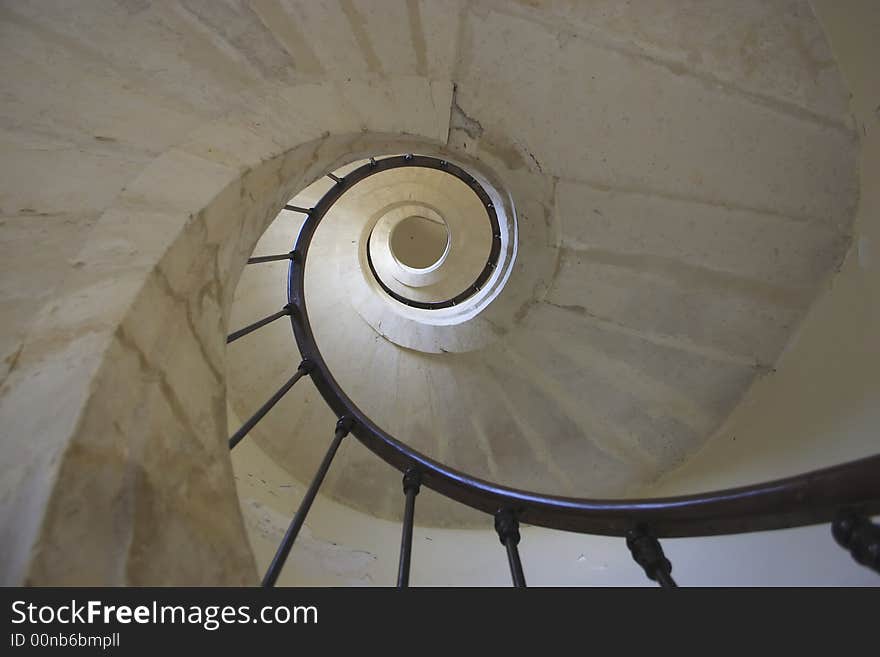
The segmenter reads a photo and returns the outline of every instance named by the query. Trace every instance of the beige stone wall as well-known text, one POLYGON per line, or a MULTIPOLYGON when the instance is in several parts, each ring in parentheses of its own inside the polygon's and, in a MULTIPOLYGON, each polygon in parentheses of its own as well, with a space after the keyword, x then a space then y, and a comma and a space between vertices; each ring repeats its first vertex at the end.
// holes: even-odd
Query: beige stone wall
POLYGON ((64 281, 59 297, 35 322, 4 385, 0 414, 4 417, 3 520, 4 569, 6 581, 40 583, 253 583, 253 566, 237 507, 227 448, 223 367, 226 320, 234 284, 259 235, 294 191, 319 177, 340 158, 364 149, 405 148, 412 144, 359 132, 338 138, 326 136, 290 149, 268 140, 258 153, 259 140, 220 124, 163 155, 135 180, 97 222, 96 236, 79 255, 89 266, 64 281), (232 148, 239 141, 252 149, 232 148), (231 151, 218 149, 226 139, 231 151))
POLYGON ((838 273, 824 285, 821 295, 770 376, 761 379, 712 440, 682 468, 670 474, 651 491, 657 495, 743 484, 787 475, 876 454, 880 448, 880 248, 880 82, 874 64, 880 56, 880 45, 876 38, 880 24, 880 10, 874 2, 813 2, 814 6, 830 40, 831 47, 852 92, 851 106, 861 137, 861 195, 852 245, 838 273))
MULTIPOLYGON (((232 296, 244 262, 283 202, 333 166, 371 153, 443 148, 510 172, 505 182, 518 191, 517 208, 531 217, 536 244, 562 207, 594 208, 600 213, 565 213, 553 244, 569 249, 554 278, 521 293, 522 319, 538 334, 555 324, 555 313, 600 306, 604 330, 621 322, 650 337, 658 373, 668 369, 661 350, 683 348, 713 362, 733 354, 731 369, 694 368, 730 392, 712 420, 724 414, 750 379, 750 359, 771 365, 846 241, 854 199, 854 139, 870 140, 874 88, 860 87, 866 51, 847 51, 850 31, 876 25, 827 9, 827 21, 858 103, 856 131, 839 100, 844 93, 824 42, 802 3, 716 3, 710 8, 660 1, 655 9, 696 24, 661 33, 629 11, 594 3, 532 7, 526 2, 410 2, 394 21, 381 3, 306 2, 215 3, 186 0, 172 3, 5 3, 0 9, 0 79, 4 80, 0 198, 3 245, 0 417, 0 536, 4 584, 254 584, 257 572, 238 505, 226 440, 224 345, 232 296), (625 224, 608 233, 597 218, 616 203, 637 208, 646 196, 669 229, 696 235, 676 222, 682 204, 725 235, 704 234, 701 245, 731 244, 731 250, 684 249, 658 230, 634 259, 616 257, 628 240, 625 224), (686 283, 703 282, 701 300, 732 289, 742 297, 708 316, 723 325, 731 314, 743 321, 728 332, 693 328, 693 309, 667 281, 656 257, 686 260, 686 283), (794 267, 806 292, 780 303, 764 286, 727 285, 754 265, 784 288, 794 267), (799 236, 778 267, 762 220, 791 227, 775 235, 782 244, 799 236), (653 300, 677 304, 665 315, 638 313, 653 300), (724 35, 700 29, 723 11, 724 35), (703 277, 703 270, 718 267, 725 276, 703 277), (739 254, 756 253, 742 266, 739 254)), ((792 414, 840 401, 824 418, 863 418, 849 453, 864 451, 871 416, 852 414, 853 408, 870 409, 871 371, 844 366, 873 363, 857 341, 877 333, 875 243, 876 199, 866 193, 865 176, 876 174, 875 144, 865 156, 859 239, 843 270, 840 300, 832 290, 831 317, 860 306, 861 320, 802 329, 801 341, 817 360, 808 374, 827 375, 828 388, 812 397, 791 396, 792 414), (832 338, 847 346, 848 356, 819 357, 832 338)), ((833 422, 814 439, 815 452, 824 456, 843 430, 833 422)), ((761 462, 763 443, 756 437, 747 463, 761 462)), ((542 253, 529 263, 538 271, 553 263, 542 253)), ((589 445, 598 459, 615 445, 589 445)), ((564 456, 569 443, 547 448, 564 456)))
MULTIPOLYGON (((753 382, 768 377, 819 289, 828 281, 848 246, 856 192, 856 137, 841 97, 845 95, 819 28, 805 5, 740 4, 735 8, 656 2, 653 8, 668 16, 668 36, 647 33, 635 9, 609 22, 607 3, 545 4, 546 13, 508 4, 473 5, 465 12, 447 142, 493 172, 514 202, 520 233, 516 267, 499 299, 471 323, 473 331, 406 320, 364 281, 358 264, 348 253, 371 225, 349 203, 345 221, 330 217, 317 233, 308 267, 306 292, 312 326, 333 373, 349 396, 384 429, 427 455, 470 474, 510 486, 569 496, 616 497, 634 495, 683 463, 719 428, 753 382), (707 32, 730 31, 714 45, 678 31, 699 25, 707 32), (512 37, 519 48, 499 57, 512 37)), ((297 479, 308 479, 315 449, 312 441, 328 424, 315 391, 305 385, 253 430, 251 436, 297 479)), ((283 324, 230 349, 233 407, 246 416, 284 381, 298 355, 283 324)), ((364 450, 344 453, 324 488, 332 497, 361 510, 393 520, 399 513, 396 485, 383 465, 364 450)), ((282 303, 284 265, 249 270, 242 280, 234 313, 237 327, 275 311, 282 303)), ((420 518, 429 525, 457 525, 461 518, 426 503, 420 518)), ((260 249, 267 253, 287 249, 293 232, 265 234, 260 249)), ((387 193, 412 197, 412 190, 388 188, 387 193)))
MULTIPOLYGON (((646 493, 675 494, 754 482, 877 453, 878 352, 874 347, 878 331, 877 210, 873 181, 878 180, 876 138, 878 127, 875 98, 880 98, 872 64, 876 60, 874 39, 880 17, 870 4, 818 3, 817 9, 853 94, 853 110, 864 139, 861 166, 862 195, 853 245, 838 275, 824 285, 822 295, 774 370, 754 388, 726 425, 689 464, 667 476, 646 493)), ((855 564, 834 543, 826 526, 739 536, 664 541, 679 582, 690 585, 874 585, 876 576, 855 564)), ((360 585, 393 583, 395 574, 399 525, 376 520, 319 497, 301 544, 294 550, 281 582, 293 585, 360 585)), ((525 529, 522 547, 529 583, 551 585, 647 584, 619 540, 568 535, 536 528, 525 529)), ((486 530, 462 531, 433 528, 416 528, 413 584, 508 586, 509 578, 499 544, 485 517, 486 530)), ((252 444, 236 456, 240 495, 258 563, 265 568, 301 494, 296 484, 252 444)), ((421 495, 417 505, 433 504, 421 495)))

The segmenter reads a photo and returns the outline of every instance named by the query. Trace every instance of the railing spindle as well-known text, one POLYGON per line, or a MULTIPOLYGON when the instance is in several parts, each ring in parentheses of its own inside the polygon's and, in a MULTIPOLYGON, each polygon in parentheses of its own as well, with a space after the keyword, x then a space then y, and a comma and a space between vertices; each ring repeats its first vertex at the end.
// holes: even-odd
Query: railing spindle
POLYGON ((247 264, 254 264, 285 260, 294 260, 294 251, 288 252, 290 253, 283 254, 264 256, 256 256, 248 259, 247 264))
POLYGON ((526 584, 521 562, 517 546, 520 540, 519 525, 518 519, 515 513, 508 509, 500 509, 495 516, 495 528, 501 542, 506 548, 513 584, 516 588, 525 588, 526 584))
POLYGON ((409 468, 403 476, 403 490, 405 494, 405 509, 402 527, 402 533, 397 588, 408 588, 409 580, 411 556, 414 517, 415 499, 419 492, 421 481, 421 474, 416 468, 409 468))
MULTIPOLYGON (((634 558, 650 578, 665 587, 676 587, 669 564, 656 537, 710 536, 809 525, 833 521, 842 508, 855 512, 858 516, 839 519, 833 527, 835 538, 851 551, 858 561, 877 569, 880 546, 880 529, 868 519, 880 512, 880 454, 783 479, 737 488, 668 498, 605 500, 564 498, 513 489, 475 478, 427 458, 373 424, 350 400, 332 376, 316 342, 304 306, 297 305, 290 311, 298 316, 292 327, 300 352, 316 365, 315 386, 337 415, 360 417, 357 439, 389 464, 418 463, 425 485, 452 500, 495 516, 495 527, 506 550, 515 587, 526 585, 517 546, 519 542, 518 517, 527 508, 529 524, 576 532, 627 537, 627 544, 634 558)), ((304 264, 317 227, 347 188, 373 175, 404 165, 446 171, 473 189, 487 209, 492 227, 492 252, 483 273, 473 284, 474 291, 484 287, 497 267, 503 232, 490 196, 472 176, 453 163, 426 156, 411 154, 381 158, 351 171, 343 178, 327 174, 335 183, 311 209, 286 204, 284 209, 308 215, 296 239, 296 261, 304 264)), ((314 495, 311 488, 288 532, 263 584, 273 584, 314 495)), ((407 494, 398 585, 408 584, 414 497, 405 487, 407 494)), ((305 292, 305 267, 288 268, 288 301, 301 305, 305 292)), ((341 439, 338 434, 312 487, 315 492, 341 439)), ((447 302, 453 306, 466 298, 463 293, 447 302)), ((412 306, 413 300, 397 299, 412 306)))
POLYGON ((350 431, 354 423, 351 417, 343 417, 337 422, 335 434, 326 454, 285 534, 283 539, 262 581, 262 587, 270 587, 274 585, 286 561, 288 555, 304 522, 312 504, 342 440, 350 431))
POLYGON ((626 535, 626 544, 637 564, 643 568, 650 580, 657 581, 662 588, 674 588, 678 586, 671 576, 672 564, 665 556, 659 541, 648 532, 646 528, 639 526, 628 531, 626 535))
POLYGON ((288 304, 279 311, 232 333, 227 338, 227 344, 228 344, 272 322, 281 317, 290 315, 293 308, 292 304, 288 304))
POLYGON ((229 446, 230 450, 236 446, 259 421, 284 395, 298 380, 311 371, 312 367, 312 363, 308 361, 302 361, 297 371, 254 415, 249 418, 229 440, 229 446))
POLYGON ((875 571, 880 574, 880 526, 873 523, 865 516, 849 510, 841 511, 832 524, 832 535, 838 544, 848 550, 856 562, 875 571))

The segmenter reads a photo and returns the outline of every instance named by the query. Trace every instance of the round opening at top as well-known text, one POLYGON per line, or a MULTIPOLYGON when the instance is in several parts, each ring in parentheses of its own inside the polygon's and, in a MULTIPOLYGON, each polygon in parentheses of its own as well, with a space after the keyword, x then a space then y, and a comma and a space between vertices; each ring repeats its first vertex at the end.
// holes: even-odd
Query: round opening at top
POLYGON ((390 251, 400 264, 415 269, 424 269, 429 268, 438 263, 446 252, 449 240, 449 234, 446 224, 433 218, 418 216, 410 216, 400 221, 391 231, 389 238, 390 251))

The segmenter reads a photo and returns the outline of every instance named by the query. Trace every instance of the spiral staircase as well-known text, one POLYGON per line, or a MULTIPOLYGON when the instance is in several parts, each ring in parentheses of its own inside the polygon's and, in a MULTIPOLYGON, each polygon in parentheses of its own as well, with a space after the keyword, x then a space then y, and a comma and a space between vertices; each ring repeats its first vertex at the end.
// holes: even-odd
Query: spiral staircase
MULTIPOLYGON (((699 562, 700 540, 716 541, 709 553, 761 558, 752 537, 769 530, 789 544, 834 545, 826 525, 859 563, 877 568, 878 531, 869 519, 880 507, 876 428, 878 275, 872 254, 879 204, 873 187, 880 160, 869 53, 877 12, 864 4, 848 18, 830 3, 705 3, 659 2, 652 8, 598 0, 584 3, 185 1, 6 5, 0 14, 6 72, 3 232, 6 246, 2 465, 4 581, 36 583, 255 583, 376 583, 432 583, 462 583, 448 572, 459 565, 470 583, 501 583, 505 549, 513 583, 630 583, 635 561, 653 581, 673 586, 672 564, 699 562), (599 571, 536 570, 564 549, 599 571)), ((869 571, 847 561, 829 575, 847 583, 868 583, 869 571)), ((699 585, 710 568, 683 566, 683 581, 699 585)), ((817 565, 842 557, 811 546, 817 565)), ((816 573, 806 561, 792 578, 816 573)))

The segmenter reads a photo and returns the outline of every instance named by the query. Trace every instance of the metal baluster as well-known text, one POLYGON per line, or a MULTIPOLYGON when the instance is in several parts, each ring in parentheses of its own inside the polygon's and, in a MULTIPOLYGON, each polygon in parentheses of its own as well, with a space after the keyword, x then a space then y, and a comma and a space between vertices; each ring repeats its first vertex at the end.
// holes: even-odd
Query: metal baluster
POLYGON ((232 333, 227 338, 227 344, 228 344, 281 317, 290 315, 294 306, 288 304, 279 311, 232 333))
POLYGON ((343 417, 337 423, 334 437, 323 460, 306 493, 262 581, 262 587, 270 587, 274 585, 286 561, 288 555, 300 530, 342 440, 350 431, 355 423, 351 417, 343 417))
POLYGON ((414 517, 415 499, 420 490, 421 480, 421 474, 416 468, 409 468, 403 476, 403 490, 406 496, 403 522, 397 588, 407 588, 409 584, 409 579, 411 556, 414 517))
POLYGON ((501 542, 506 548, 512 578, 514 587, 525 588, 526 584, 517 546, 520 540, 519 525, 517 515, 509 509, 500 509, 495 516, 495 527, 501 542))
POLYGON ((294 260, 294 251, 288 252, 290 253, 283 254, 264 256, 256 256, 248 259, 247 264, 254 264, 285 260, 294 260))
POLYGON ((650 534, 646 528, 640 526, 628 531, 626 535, 626 544, 637 564, 643 568, 648 578, 659 583, 662 588, 674 588, 678 586, 671 576, 672 564, 665 556, 659 541, 650 534))
POLYGON ((301 362, 296 373, 250 418, 243 424, 237 432, 230 437, 229 442, 229 449, 234 448, 258 422, 284 395, 297 381, 305 375, 311 372, 312 366, 311 362, 305 360, 301 362))
POLYGON ((837 543, 849 551, 855 561, 860 564, 880 573, 880 526, 873 523, 865 516, 845 509, 837 517, 832 524, 832 534, 837 543))
POLYGON ((336 183, 342 183, 343 181, 342 179, 332 173, 327 173, 326 175, 336 183))
POLYGON ((304 208, 287 204, 284 207, 285 210, 287 210, 307 214, 309 214, 313 211, 310 209, 304 208))

